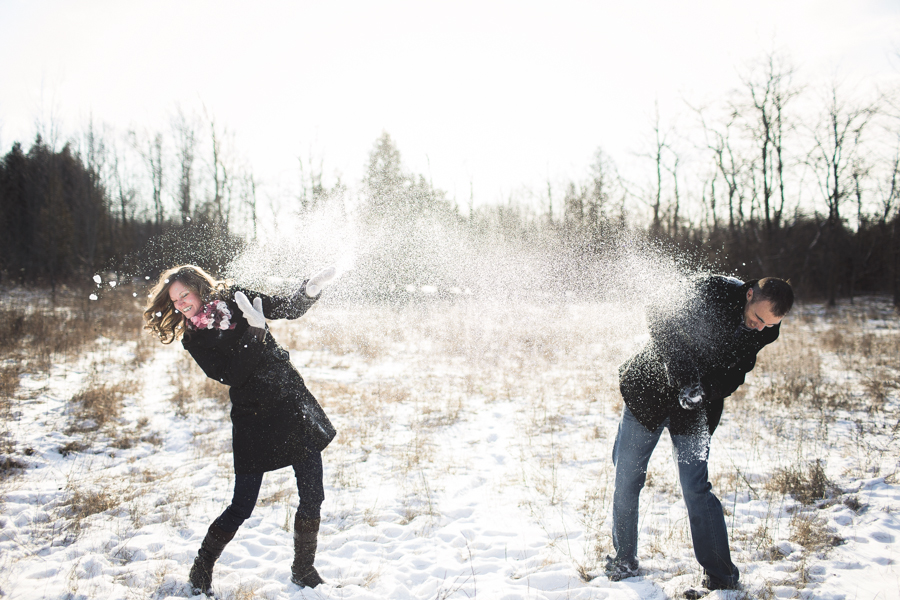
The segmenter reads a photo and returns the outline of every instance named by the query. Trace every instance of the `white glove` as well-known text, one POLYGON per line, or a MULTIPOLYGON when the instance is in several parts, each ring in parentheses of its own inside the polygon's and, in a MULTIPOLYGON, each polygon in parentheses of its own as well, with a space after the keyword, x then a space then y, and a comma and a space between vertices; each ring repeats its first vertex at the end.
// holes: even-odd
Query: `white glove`
POLYGON ((319 272, 308 280, 305 287, 305 293, 310 298, 315 297, 321 292, 322 288, 326 285, 335 277, 336 271, 335 266, 329 266, 319 272))
POLYGON ((266 324, 266 320, 263 313, 262 300, 260 297, 255 298, 252 307, 247 297, 242 291, 237 291, 234 296, 236 303, 251 327, 265 329, 266 324))

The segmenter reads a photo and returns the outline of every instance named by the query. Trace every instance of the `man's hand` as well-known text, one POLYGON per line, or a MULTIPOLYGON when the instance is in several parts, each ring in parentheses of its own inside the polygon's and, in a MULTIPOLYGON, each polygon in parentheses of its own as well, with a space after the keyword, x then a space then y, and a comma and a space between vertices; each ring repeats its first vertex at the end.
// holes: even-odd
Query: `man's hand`
POLYGON ((336 273, 336 270, 334 266, 329 266, 316 274, 307 281, 305 288, 306 295, 311 298, 315 297, 321 292, 322 288, 330 282, 334 277, 336 273))
POLYGON ((682 388, 679 394, 678 398, 680 406, 687 410, 694 410, 699 407, 703 400, 704 396, 704 391, 700 383, 698 382, 682 388))
POLYGON ((246 296, 242 291, 237 291, 234 297, 236 303, 251 327, 265 329, 266 321, 263 311, 262 300, 260 297, 255 298, 252 306, 246 296))

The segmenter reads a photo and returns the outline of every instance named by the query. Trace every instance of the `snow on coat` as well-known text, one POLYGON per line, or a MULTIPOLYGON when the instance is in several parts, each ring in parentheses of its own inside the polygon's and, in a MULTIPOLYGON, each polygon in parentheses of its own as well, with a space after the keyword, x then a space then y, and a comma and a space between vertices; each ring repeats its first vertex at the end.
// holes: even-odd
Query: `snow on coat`
POLYGON ((619 367, 620 389, 625 403, 641 424, 651 431, 657 429, 667 417, 672 435, 711 435, 719 423, 726 398, 744 383, 746 373, 753 369, 759 350, 778 339, 780 324, 758 331, 743 327, 747 291, 759 280, 743 282, 735 278, 720 276, 705 276, 691 283, 683 297, 667 300, 667 304, 652 303, 646 311, 651 338, 646 345, 619 367), (680 389, 698 383, 704 390, 704 399, 699 409, 689 410, 682 407, 678 400, 680 389))
POLYGON ((306 387, 302 378, 290 361, 288 352, 277 343, 266 327, 264 336, 256 336, 233 298, 235 292, 243 291, 249 299, 262 298, 263 312, 268 319, 296 319, 303 315, 317 299, 307 297, 302 291, 290 297, 268 296, 254 291, 232 287, 222 297, 233 317, 233 329, 212 328, 187 331, 183 345, 207 376, 230 387, 234 466, 236 474, 260 473, 274 470, 300 462, 311 451, 321 452, 337 434, 324 411, 306 387))

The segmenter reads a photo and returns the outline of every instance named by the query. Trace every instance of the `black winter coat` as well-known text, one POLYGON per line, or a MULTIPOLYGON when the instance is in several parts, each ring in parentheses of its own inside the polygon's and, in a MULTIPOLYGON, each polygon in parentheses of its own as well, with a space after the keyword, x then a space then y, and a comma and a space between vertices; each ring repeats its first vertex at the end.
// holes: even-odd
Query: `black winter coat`
POLYGON ((670 432, 675 435, 712 434, 720 421, 725 399, 744 383, 746 373, 754 368, 758 351, 779 337, 780 324, 757 331, 744 327, 744 314, 747 292, 757 280, 744 283, 735 278, 720 276, 707 276, 693 283, 691 293, 681 302, 672 301, 668 306, 651 306, 646 310, 651 339, 644 347, 619 367, 620 388, 624 401, 637 420, 649 430, 654 432, 668 417, 670 432), (683 409, 677 399, 681 389, 696 382, 700 383, 704 391, 704 400, 699 408, 692 410, 683 409))
POLYGON ((265 336, 255 336, 233 298, 235 291, 244 291, 251 303, 256 296, 262 298, 263 311, 267 319, 294 319, 303 315, 315 301, 300 292, 291 297, 268 296, 252 291, 234 287, 225 292, 224 297, 236 327, 230 330, 205 329, 188 331, 182 343, 207 376, 229 386, 232 410, 234 470, 238 474, 262 473, 298 463, 311 451, 321 452, 335 436, 335 429, 290 361, 288 352, 277 343, 266 327, 265 336))

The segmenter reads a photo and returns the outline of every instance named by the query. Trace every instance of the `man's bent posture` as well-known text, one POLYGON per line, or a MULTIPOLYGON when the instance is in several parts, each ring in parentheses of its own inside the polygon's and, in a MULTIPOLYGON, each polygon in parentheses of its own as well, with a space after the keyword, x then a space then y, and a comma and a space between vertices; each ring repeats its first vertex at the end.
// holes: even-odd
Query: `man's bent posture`
POLYGON ((620 390, 626 404, 612 454, 616 472, 613 512, 613 542, 617 557, 607 558, 606 573, 614 582, 638 574, 637 552, 639 495, 646 479, 647 464, 665 426, 669 429, 690 524, 695 555, 705 572, 704 583, 710 590, 736 588, 740 573, 731 560, 726 525, 721 504, 710 488, 707 465, 710 439, 722 415, 724 399, 744 383, 745 374, 753 369, 758 351, 778 338, 781 320, 793 305, 793 292, 789 283, 774 277, 745 282, 729 277, 709 275, 691 283, 686 290, 647 309, 650 341, 620 367, 620 390))

